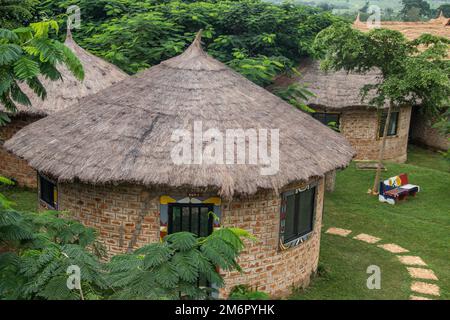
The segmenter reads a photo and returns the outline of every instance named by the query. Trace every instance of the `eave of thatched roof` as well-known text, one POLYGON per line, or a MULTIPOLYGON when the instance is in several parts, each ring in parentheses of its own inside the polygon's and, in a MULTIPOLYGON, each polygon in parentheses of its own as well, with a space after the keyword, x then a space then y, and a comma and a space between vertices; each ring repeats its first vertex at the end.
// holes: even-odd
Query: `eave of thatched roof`
POLYGON ((33 123, 17 133, 13 138, 5 143, 6 149, 27 160, 32 167, 61 181, 80 181, 92 184, 121 183, 135 183, 150 186, 194 187, 211 189, 228 198, 235 194, 253 194, 259 189, 280 189, 287 184, 321 176, 334 169, 346 167, 354 156, 354 151, 344 137, 233 71, 204 52, 198 38, 184 53, 114 85, 96 94, 86 97, 77 105, 33 123), (248 128, 280 129, 280 169, 277 174, 264 176, 260 172, 260 165, 243 164, 239 165, 174 165, 170 153, 176 143, 170 140, 173 130, 182 128, 192 131, 193 121, 202 121, 203 129, 215 128, 223 132, 227 129, 248 128))
MULTIPOLYGON (((81 98, 93 94, 118 82, 128 77, 128 75, 115 66, 81 48, 73 39, 69 29, 64 44, 73 51, 83 65, 85 76, 82 82, 76 79, 68 69, 63 64, 57 67, 62 76, 62 80, 55 81, 42 77, 40 79, 47 92, 47 96, 44 101, 39 97, 27 86, 23 84, 21 88, 27 95, 30 99, 32 106, 18 105, 18 114, 26 114, 44 116, 63 110, 69 106, 78 103, 81 98)), ((0 103, 0 111, 6 111, 0 103)))
MULTIPOLYGON (((324 71, 320 69, 320 62, 308 58, 299 63, 298 70, 301 76, 292 78, 282 76, 276 80, 275 85, 281 87, 286 86, 295 82, 306 84, 308 88, 315 96, 310 98, 306 103, 312 107, 317 107, 321 109, 334 110, 340 110, 354 108, 369 108, 370 95, 362 101, 361 90, 365 84, 377 84, 380 80, 381 74, 375 70, 363 74, 353 72, 349 73, 343 70, 337 71, 324 71)), ((385 107, 389 106, 386 103, 385 107)))

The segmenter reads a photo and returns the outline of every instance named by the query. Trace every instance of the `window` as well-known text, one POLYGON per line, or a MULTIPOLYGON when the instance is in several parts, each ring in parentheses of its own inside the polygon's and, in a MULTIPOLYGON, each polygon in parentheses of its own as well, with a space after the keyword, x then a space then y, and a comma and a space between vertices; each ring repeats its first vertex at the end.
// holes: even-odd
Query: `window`
POLYGON ((325 125, 330 126, 334 128, 339 128, 339 122, 340 118, 338 113, 326 113, 316 112, 312 114, 313 117, 318 120, 325 125))
MULTIPOLYGON (((213 204, 186 204, 176 203, 172 204, 169 204, 168 234, 184 231, 193 233, 200 237, 205 237, 211 234, 213 230, 213 216, 209 214, 214 209, 213 204)), ((210 287, 210 283, 204 278, 202 277, 198 279, 197 284, 200 287, 210 287)))
POLYGON ((39 196, 41 201, 42 201, 52 209, 57 209, 57 201, 58 197, 57 188, 56 184, 41 175, 39 175, 39 196))
POLYGON ((300 190, 290 191, 283 194, 283 204, 281 210, 281 223, 280 234, 283 244, 286 244, 302 237, 308 234, 313 230, 315 201, 315 194, 316 186, 309 186, 304 190, 300 190))
MULTIPOLYGON (((391 115, 388 128, 387 136, 393 136, 397 134, 397 133, 399 113, 398 111, 396 112, 391 112, 391 115)), ((381 115, 380 121, 379 132, 379 137, 382 137, 384 132, 384 127, 386 122, 387 116, 387 112, 383 112, 381 115)))
POLYGON ((177 232, 185 231, 193 233, 200 237, 205 237, 211 234, 213 229, 213 217, 208 213, 213 211, 213 205, 205 204, 187 204, 175 203, 173 204, 169 204, 169 211, 168 232, 169 234, 177 232))

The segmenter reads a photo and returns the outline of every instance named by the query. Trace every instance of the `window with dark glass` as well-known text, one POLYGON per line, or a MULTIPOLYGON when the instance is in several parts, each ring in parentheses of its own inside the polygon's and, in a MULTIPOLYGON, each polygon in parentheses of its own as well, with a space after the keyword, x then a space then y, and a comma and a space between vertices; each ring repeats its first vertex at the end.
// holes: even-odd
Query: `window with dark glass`
POLYGON ((57 188, 56 184, 41 175, 39 175, 39 194, 40 200, 47 204, 48 205, 52 208, 56 209, 57 207, 57 188))
POLYGON ((283 242, 286 243, 301 237, 309 233, 313 230, 315 199, 315 187, 311 187, 301 192, 292 192, 284 197, 285 212, 284 217, 284 224, 283 242))
MULTIPOLYGON (((185 231, 193 233, 200 237, 206 237, 212 233, 213 229, 213 217, 210 213, 214 209, 212 204, 185 204, 175 203, 173 204, 169 204, 169 209, 168 234, 185 231)), ((201 277, 196 284, 200 287, 210 287, 209 283, 205 278, 201 277)))
POLYGON ((331 127, 339 128, 339 114, 337 113, 328 113, 316 112, 311 115, 316 119, 320 121, 322 123, 328 126, 333 126, 331 127))
POLYGON ((209 213, 213 211, 213 205, 203 204, 185 204, 176 203, 172 204, 169 204, 169 211, 168 232, 169 234, 177 232, 185 231, 193 233, 200 237, 205 237, 211 234, 213 229, 213 217, 209 213))
MULTIPOLYGON (((387 136, 393 136, 397 134, 398 126, 399 112, 391 112, 391 113, 387 134, 387 136)), ((387 112, 383 112, 381 115, 380 122, 379 133, 379 137, 382 137, 384 132, 384 128, 386 123, 387 117, 387 112)))

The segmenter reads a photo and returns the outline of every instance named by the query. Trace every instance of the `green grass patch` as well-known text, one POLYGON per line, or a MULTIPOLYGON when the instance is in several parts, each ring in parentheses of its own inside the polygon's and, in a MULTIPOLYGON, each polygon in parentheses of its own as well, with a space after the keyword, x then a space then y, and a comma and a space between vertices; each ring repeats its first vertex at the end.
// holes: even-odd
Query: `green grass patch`
POLYGON ((12 207, 20 211, 37 211, 38 207, 37 194, 36 190, 26 188, 12 187, 0 187, 0 193, 1 193, 14 203, 13 204, 12 207))
POLYGON ((352 234, 346 238, 323 234, 320 262, 329 272, 329 278, 317 278, 309 289, 301 294, 292 295, 296 298, 307 299, 325 298, 334 299, 358 299, 362 298, 403 299, 408 297, 408 290, 411 280, 406 272, 406 268, 397 261, 394 254, 385 253, 374 245, 364 243, 350 238, 360 233, 365 233, 382 238, 382 243, 395 243, 409 250, 411 254, 420 256, 436 274, 439 279, 437 283, 441 289, 441 298, 450 299, 450 197, 450 173, 432 169, 427 167, 440 168, 439 157, 431 157, 427 159, 425 168, 417 166, 425 151, 413 148, 409 157, 415 164, 402 164, 386 163, 388 171, 382 173, 383 179, 402 173, 407 173, 411 184, 419 184, 422 190, 415 198, 411 198, 396 205, 391 205, 379 202, 377 197, 365 194, 372 185, 375 172, 357 170, 354 164, 338 173, 335 192, 326 194, 324 208, 323 231, 332 226, 353 230, 352 234), (379 265, 382 272, 382 290, 378 293, 365 287, 366 269, 369 264, 379 265))
POLYGON ((408 157, 407 164, 416 165, 416 166, 425 167, 446 172, 450 173, 450 161, 446 160, 440 153, 434 152, 430 150, 424 149, 414 145, 408 145, 408 157))

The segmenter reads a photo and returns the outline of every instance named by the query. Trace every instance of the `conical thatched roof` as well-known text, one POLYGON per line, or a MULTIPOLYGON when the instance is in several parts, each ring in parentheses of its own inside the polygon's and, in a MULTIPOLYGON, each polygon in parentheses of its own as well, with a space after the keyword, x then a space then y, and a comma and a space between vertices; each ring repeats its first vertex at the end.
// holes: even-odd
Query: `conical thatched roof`
MULTIPOLYGON (((62 76, 62 80, 54 81, 41 77, 40 79, 47 92, 47 96, 44 101, 39 97, 26 85, 21 86, 22 90, 28 95, 32 104, 31 106, 18 105, 18 112, 22 114, 38 115, 45 116, 62 110, 73 104, 78 103, 81 98, 93 94, 118 82, 128 77, 128 75, 115 66, 98 57, 89 53, 79 46, 73 39, 69 29, 64 44, 73 51, 83 65, 85 76, 83 81, 76 79, 68 69, 63 65, 57 66, 62 76)), ((0 111, 5 109, 0 103, 0 111)))
MULTIPOLYGON (((349 73, 343 70, 337 71, 325 71, 321 70, 319 61, 313 60, 308 58, 303 60, 299 65, 298 70, 302 76, 296 78, 280 77, 276 82, 276 86, 286 86, 297 81, 307 84, 309 90, 316 95, 310 98, 306 103, 312 107, 330 110, 339 110, 351 108, 369 107, 370 95, 362 101, 361 90, 366 84, 375 84, 380 81, 381 73, 373 70, 363 74, 354 72, 349 73)), ((387 103, 384 107, 388 107, 387 103)))
POLYGON ((18 133, 4 145, 9 150, 26 159, 32 167, 61 181, 78 180, 93 184, 116 183, 135 183, 147 185, 182 187, 206 187, 228 198, 235 193, 251 194, 260 189, 278 189, 292 182, 303 181, 316 176, 322 176, 329 171, 347 166, 355 153, 350 145, 342 136, 253 83, 206 54, 201 48, 198 37, 185 52, 96 94, 85 98, 77 105, 33 123, 18 133), (202 121, 203 129, 216 128, 224 133, 226 129, 272 129, 280 129, 280 169, 276 175, 261 175, 260 165, 241 164, 227 165, 220 164, 208 165, 175 165, 171 157, 171 151, 176 143, 171 141, 172 130, 184 128, 192 132, 193 121, 202 121))

